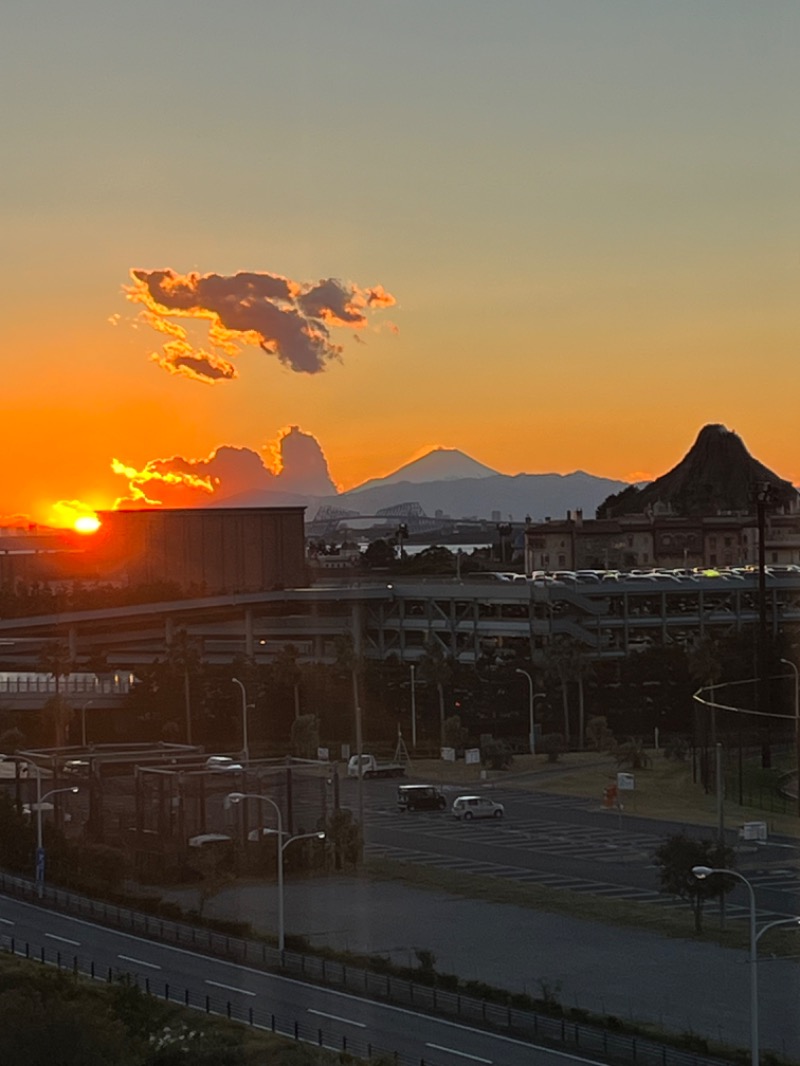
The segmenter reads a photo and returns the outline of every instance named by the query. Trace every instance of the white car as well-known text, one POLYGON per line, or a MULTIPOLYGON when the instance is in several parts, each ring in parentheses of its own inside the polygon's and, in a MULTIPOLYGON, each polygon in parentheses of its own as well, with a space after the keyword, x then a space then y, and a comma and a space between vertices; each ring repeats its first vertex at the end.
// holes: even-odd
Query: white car
POLYGON ((211 755, 206 760, 205 766, 207 770, 235 772, 241 771, 245 768, 240 763, 235 761, 232 757, 227 756, 211 755))
POLYGON ((452 812, 454 816, 465 821, 477 818, 492 818, 499 819, 503 818, 505 811, 503 804, 482 796, 472 795, 465 795, 457 798, 453 803, 452 812))

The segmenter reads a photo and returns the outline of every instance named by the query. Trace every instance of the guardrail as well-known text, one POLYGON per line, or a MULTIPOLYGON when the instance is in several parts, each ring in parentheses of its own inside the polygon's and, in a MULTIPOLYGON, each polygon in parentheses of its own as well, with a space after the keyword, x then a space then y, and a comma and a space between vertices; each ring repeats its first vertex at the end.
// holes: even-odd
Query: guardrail
POLYGON ((461 1021, 507 1033, 517 1038, 526 1038, 602 1056, 606 1061, 641 1066, 718 1066, 743 1059, 724 1059, 684 1050, 668 1044, 564 1017, 557 1017, 488 1000, 313 955, 288 951, 280 952, 263 941, 228 935, 205 927, 172 921, 102 901, 95 900, 47 885, 42 900, 37 899, 34 882, 0 872, 0 893, 34 901, 140 936, 205 953, 254 968, 260 968, 372 998, 405 1005, 437 1016, 456 1017, 461 1021))

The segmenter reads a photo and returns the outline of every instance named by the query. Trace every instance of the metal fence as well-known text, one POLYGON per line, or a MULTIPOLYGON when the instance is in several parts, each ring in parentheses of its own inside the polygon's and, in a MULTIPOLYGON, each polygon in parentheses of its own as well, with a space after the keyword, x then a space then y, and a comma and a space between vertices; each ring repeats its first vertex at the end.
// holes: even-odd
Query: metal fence
MULTIPOLYGON (((322 1026, 285 1015, 281 1016, 261 1008, 243 1005, 221 995, 201 994, 172 983, 129 975, 133 984, 152 997, 211 1015, 224 1018, 337 1053, 342 1052, 367 1060, 378 1058, 395 1066, 435 1066, 430 1060, 420 1060, 380 1047, 369 1041, 338 1031, 330 1022, 322 1026)), ((48 946, 39 946, 7 936, 0 936, 0 948, 17 957, 25 958, 55 967, 60 971, 111 983, 125 973, 118 968, 100 966, 91 958, 58 950, 48 946)))
MULTIPOLYGON (((173 944, 254 968, 259 968, 360 995, 407 1006, 435 1015, 458 1018, 461 1022, 497 1030, 518 1038, 529 1039, 600 1056, 610 1062, 648 1066, 712 1066, 731 1061, 684 1050, 650 1039, 579 1021, 545 1014, 485 999, 310 954, 278 950, 260 940, 234 936, 208 928, 165 919, 103 901, 94 900, 51 886, 45 886, 43 904, 146 938, 173 944)), ((0 873, 0 893, 37 901, 35 885, 27 879, 0 873)))

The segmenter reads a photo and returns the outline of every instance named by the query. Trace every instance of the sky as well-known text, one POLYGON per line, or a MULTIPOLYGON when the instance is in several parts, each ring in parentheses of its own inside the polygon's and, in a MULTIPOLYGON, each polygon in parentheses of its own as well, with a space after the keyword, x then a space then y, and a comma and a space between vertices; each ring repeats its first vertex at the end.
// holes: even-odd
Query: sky
MULTIPOLYGON (((794 0, 309 0, 180 0, 111 4, 104 0, 7 0, 0 19, 2 293, 3 298, 0 513, 50 522, 132 498, 166 502, 142 471, 206 472, 218 448, 257 454, 269 477, 289 426, 316 440, 339 489, 387 474, 433 447, 457 448, 502 473, 586 472, 628 480, 657 477, 680 461, 705 423, 721 423, 740 434, 751 453, 781 476, 800 484, 800 442, 797 432, 800 139, 798 131, 800 8, 794 0)), ((195 491, 198 504, 220 488, 213 480, 195 491)))

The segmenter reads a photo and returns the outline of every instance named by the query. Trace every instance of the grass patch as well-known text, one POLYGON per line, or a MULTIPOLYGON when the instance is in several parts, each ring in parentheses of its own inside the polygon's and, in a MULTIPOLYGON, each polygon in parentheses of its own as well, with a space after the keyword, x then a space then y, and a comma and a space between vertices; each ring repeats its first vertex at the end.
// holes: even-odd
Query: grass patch
MULTIPOLYGON (((444 763, 440 760, 414 760, 412 772, 414 777, 445 785, 484 785, 499 784, 524 791, 543 791, 596 801, 598 809, 603 809, 604 789, 616 782, 617 764, 611 756, 594 752, 571 752, 562 756, 557 764, 548 763, 546 756, 517 755, 509 771, 485 771, 485 780, 481 775, 481 768, 463 763, 444 763)), ((623 794, 624 812, 642 817, 717 827, 716 794, 706 794, 701 784, 692 782, 691 763, 667 760, 662 753, 650 750, 650 767, 634 771, 636 787, 633 792, 623 794)), ((729 796, 725 801, 725 824, 732 828, 748 821, 766 821, 770 833, 800 837, 800 820, 796 815, 765 811, 757 807, 740 806, 729 796)), ((616 816, 616 810, 609 810, 609 816, 616 816)))
POLYGON ((125 1066, 153 1066, 185 1060, 199 1066, 329 1066, 339 1063, 360 1061, 286 1038, 151 997, 125 981, 105 984, 0 952, 0 1045, 5 1055, 17 1055, 24 1045, 25 1066, 51 1066, 57 1046, 70 1047, 75 1040, 83 1041, 73 1056, 65 1055, 64 1062, 124 1062, 125 1066), (29 1039, 32 1030, 37 1033, 37 1039, 29 1039), (16 1017, 22 1009, 25 1019, 16 1017))
MULTIPOLYGON (((699 936, 694 932, 694 921, 689 905, 676 900, 676 907, 668 909, 634 901, 609 899, 538 885, 532 885, 481 875, 473 875, 382 858, 370 858, 365 862, 364 875, 377 880, 390 880, 425 890, 443 891, 457 897, 513 906, 621 927, 649 931, 665 937, 709 941, 730 948, 747 949, 749 945, 747 923, 738 922, 722 930, 717 926, 717 904, 713 902, 706 907, 704 932, 699 936)), ((770 934, 769 950, 773 955, 790 956, 800 954, 800 942, 796 932, 777 929, 770 934)))

